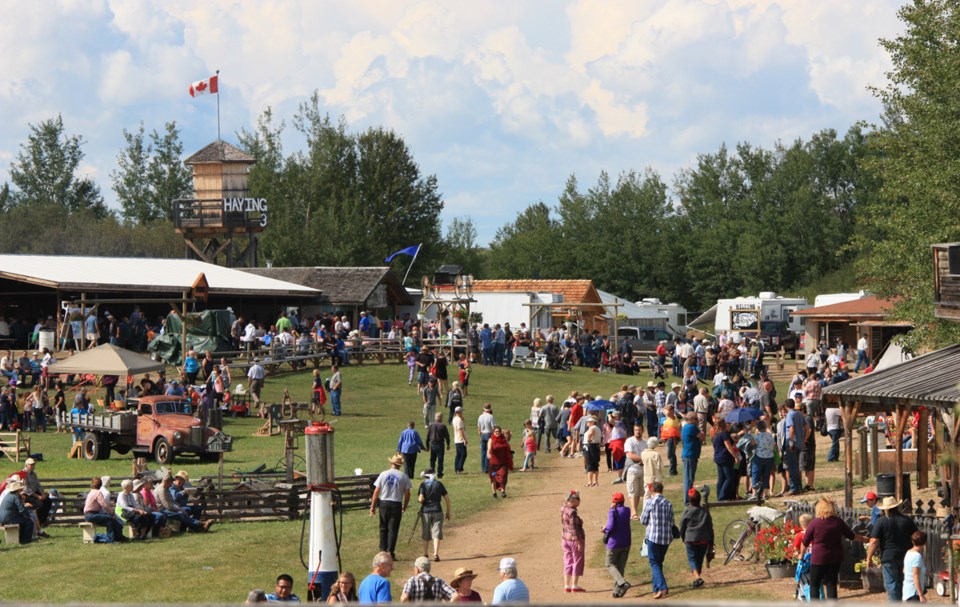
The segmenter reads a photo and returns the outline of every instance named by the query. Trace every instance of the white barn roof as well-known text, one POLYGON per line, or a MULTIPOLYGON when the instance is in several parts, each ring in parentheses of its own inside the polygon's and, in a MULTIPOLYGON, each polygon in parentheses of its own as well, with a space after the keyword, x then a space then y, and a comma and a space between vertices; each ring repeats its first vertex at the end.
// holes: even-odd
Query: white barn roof
POLYGON ((316 289, 190 259, 96 257, 80 256, 8 255, 0 255, 0 278, 68 291, 101 292, 121 292, 178 293, 190 289, 201 273, 206 277, 211 295, 254 295, 309 296, 321 294, 316 289))

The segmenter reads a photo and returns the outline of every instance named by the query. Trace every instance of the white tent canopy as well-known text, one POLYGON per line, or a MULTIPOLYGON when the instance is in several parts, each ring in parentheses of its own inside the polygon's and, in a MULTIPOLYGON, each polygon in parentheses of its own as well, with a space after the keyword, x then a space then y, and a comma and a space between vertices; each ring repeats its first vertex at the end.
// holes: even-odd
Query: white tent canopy
POLYGON ((51 375, 66 374, 80 374, 113 375, 123 377, 164 370, 165 365, 161 362, 154 361, 144 355, 109 344, 105 344, 74 355, 64 361, 56 362, 48 368, 51 375))

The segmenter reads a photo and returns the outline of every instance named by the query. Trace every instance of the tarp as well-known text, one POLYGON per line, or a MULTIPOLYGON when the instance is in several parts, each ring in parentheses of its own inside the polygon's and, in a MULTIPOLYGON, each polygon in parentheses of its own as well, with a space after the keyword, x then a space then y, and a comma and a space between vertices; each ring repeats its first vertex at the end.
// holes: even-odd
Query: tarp
POLYGON ((688 324, 688 327, 707 332, 711 332, 715 329, 718 304, 714 304, 712 307, 688 324))
POLYGON ((155 361, 141 354, 109 344, 105 344, 76 354, 65 360, 54 363, 49 368, 49 373, 53 375, 62 374, 78 374, 115 375, 121 378, 128 376, 164 370, 164 362, 155 361))
MULTIPOLYGON (((207 351, 218 352, 234 350, 230 337, 231 313, 226 310, 208 310, 198 313, 187 313, 186 347, 200 353, 207 351)), ((168 364, 181 364, 181 342, 182 324, 179 317, 171 313, 164 319, 164 333, 158 336, 148 345, 148 349, 168 364)))
POLYGON ((913 358, 911 354, 892 341, 888 343, 878 361, 873 366, 875 371, 887 368, 904 362, 913 358))

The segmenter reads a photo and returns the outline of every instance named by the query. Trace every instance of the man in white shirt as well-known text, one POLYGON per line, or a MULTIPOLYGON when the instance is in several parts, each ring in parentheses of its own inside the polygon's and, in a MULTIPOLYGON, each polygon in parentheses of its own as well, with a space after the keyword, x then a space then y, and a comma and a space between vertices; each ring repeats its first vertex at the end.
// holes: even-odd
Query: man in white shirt
POLYGON ((643 480, 644 472, 642 462, 642 454, 648 445, 642 440, 643 434, 643 424, 635 424, 633 435, 624 442, 624 449, 626 457, 625 464, 625 478, 628 495, 631 501, 632 509, 632 519, 639 520, 639 500, 644 493, 643 480))
POLYGON ((489 403, 485 403, 482 414, 478 417, 477 428, 480 435, 481 461, 481 468, 484 473, 488 473, 487 450, 487 444, 496 424, 492 411, 492 405, 489 403))
POLYGON ((460 474, 464 472, 464 466, 467 455, 467 449, 468 441, 465 431, 465 423, 463 418, 461 405, 454 408, 454 415, 452 420, 452 424, 456 454, 455 455, 455 473, 460 474))
POLYGON ((866 332, 864 333, 857 342, 858 357, 854 372, 859 372, 862 364, 865 369, 871 364, 867 353, 869 346, 866 332))
MULTIPOLYGON (((265 370, 259 363, 258 359, 254 359, 253 363, 249 369, 247 374, 248 380, 248 388, 254 400, 255 404, 260 405, 260 395, 264 382, 265 370)), ((260 416, 263 417, 264 411, 261 406, 260 416)))

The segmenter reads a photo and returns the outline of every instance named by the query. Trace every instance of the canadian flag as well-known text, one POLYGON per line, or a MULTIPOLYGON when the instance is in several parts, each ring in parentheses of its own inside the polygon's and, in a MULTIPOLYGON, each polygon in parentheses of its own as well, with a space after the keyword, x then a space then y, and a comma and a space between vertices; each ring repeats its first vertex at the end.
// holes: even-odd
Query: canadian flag
POLYGON ((194 82, 189 86, 189 93, 191 97, 209 94, 218 94, 218 74, 206 79, 194 82))

